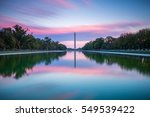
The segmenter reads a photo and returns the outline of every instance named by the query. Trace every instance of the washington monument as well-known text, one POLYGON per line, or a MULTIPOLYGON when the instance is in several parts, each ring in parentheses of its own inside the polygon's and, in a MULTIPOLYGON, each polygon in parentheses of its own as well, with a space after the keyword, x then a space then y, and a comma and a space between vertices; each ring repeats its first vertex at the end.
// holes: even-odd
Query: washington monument
POLYGON ((74 50, 76 50, 76 32, 74 32, 74 50))

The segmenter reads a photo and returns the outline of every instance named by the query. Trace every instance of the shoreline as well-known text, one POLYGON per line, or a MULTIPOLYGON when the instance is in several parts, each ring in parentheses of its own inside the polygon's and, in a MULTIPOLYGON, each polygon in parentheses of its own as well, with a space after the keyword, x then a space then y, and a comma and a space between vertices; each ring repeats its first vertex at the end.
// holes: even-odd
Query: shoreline
POLYGON ((24 50, 20 51, 0 51, 0 56, 8 55, 12 55, 25 54, 33 54, 44 53, 57 52, 64 52, 67 50, 47 50, 49 51, 43 50, 37 50, 29 51, 24 50))
POLYGON ((85 52, 90 52, 94 53, 92 52, 96 53, 109 54, 122 55, 136 56, 150 57, 150 54, 141 53, 137 53, 129 52, 130 51, 124 52, 126 51, 119 52, 119 50, 117 51, 111 51, 105 50, 107 51, 103 50, 98 50, 100 51, 92 50, 82 50, 85 52))
MULTIPOLYGON (((140 50, 139 53, 136 53, 133 51, 134 52, 130 51, 126 51, 118 50, 114 51, 110 50, 111 51, 107 50, 71 50, 72 51, 87 52, 97 53, 108 54, 124 55, 135 56, 137 56, 150 57, 150 54, 145 53, 141 53, 143 52, 142 50, 140 54, 140 50)), ((45 53, 60 52, 64 52, 71 51, 69 50, 31 50, 33 51, 27 50, 20 50, 18 51, 0 51, 0 56, 8 55, 12 55, 25 54, 32 54, 45 53)))

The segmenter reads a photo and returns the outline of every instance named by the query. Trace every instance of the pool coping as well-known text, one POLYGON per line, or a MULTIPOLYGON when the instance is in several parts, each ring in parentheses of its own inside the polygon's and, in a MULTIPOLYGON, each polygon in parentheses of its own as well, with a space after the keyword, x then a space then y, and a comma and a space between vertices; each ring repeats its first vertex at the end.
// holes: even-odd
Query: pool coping
POLYGON ((88 50, 83 50, 83 52, 93 52, 97 53, 110 54, 123 55, 137 56, 150 57, 150 54, 136 53, 135 53, 130 52, 132 53, 127 52, 129 53, 125 52, 119 52, 115 51, 117 52, 112 51, 114 52, 110 51, 102 51, 88 50))
POLYGON ((19 51, 21 52, 18 51, 14 52, 16 51, 8 52, 4 52, 0 53, 0 56, 7 55, 12 55, 25 54, 31 54, 44 53, 57 52, 65 52, 67 50, 52 50, 48 51, 19 51))

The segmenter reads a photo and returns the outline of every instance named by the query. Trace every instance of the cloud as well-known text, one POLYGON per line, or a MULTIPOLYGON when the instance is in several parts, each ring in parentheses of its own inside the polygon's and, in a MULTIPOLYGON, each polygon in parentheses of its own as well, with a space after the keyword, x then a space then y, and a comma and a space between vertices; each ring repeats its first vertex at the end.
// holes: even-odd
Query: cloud
MULTIPOLYGON (((99 24, 95 25, 87 25, 64 27, 50 27, 32 26, 28 26, 24 24, 20 23, 18 23, 26 29, 27 28, 29 29, 29 33, 34 33, 32 34, 37 36, 35 37, 39 37, 42 38, 46 36, 50 36, 53 40, 58 41, 70 48, 71 47, 73 47, 73 32, 77 32, 77 48, 81 47, 86 43, 91 40, 93 40, 99 37, 104 37, 108 36, 108 35, 117 37, 118 36, 122 33, 130 32, 134 32, 142 28, 147 26, 147 24, 146 23, 138 22, 121 22, 123 23, 107 24, 103 25, 99 24), (39 35, 41 36, 38 36, 39 35)), ((17 22, 16 19, 9 17, 2 17, 2 20, 6 20, 10 23, 0 23, 0 28, 4 27, 13 26, 17 22)))
POLYGON ((124 23, 117 23, 113 24, 99 25, 101 24, 95 25, 83 25, 79 26, 65 27, 49 27, 51 28, 43 27, 29 27, 30 31, 36 34, 65 34, 75 32, 85 32, 100 33, 106 33, 116 31, 125 31, 129 30, 133 28, 137 28, 139 27, 146 26, 146 24, 141 22, 126 22, 124 23))
POLYGON ((72 8, 71 9, 76 7, 75 4, 74 5, 71 1, 67 0, 44 0, 45 2, 50 4, 51 5, 55 5, 57 7, 66 8, 70 8, 68 9, 72 8))
MULTIPOLYGON (((3 2, 3 6, 0 9, 2 9, 0 12, 1 21, 0 22, 0 27, 13 26, 11 25, 19 24, 23 26, 28 26, 28 27, 32 33, 36 35, 59 34, 66 34, 74 32, 83 33, 103 34, 108 34, 112 32, 120 32, 129 31, 136 28, 141 27, 145 25, 145 23, 139 22, 125 22, 110 24, 105 24, 85 25, 67 26, 65 27, 51 27, 54 23, 63 24, 62 16, 60 14, 63 12, 59 9, 67 9, 77 8, 79 4, 77 1, 65 0, 36 0, 36 2, 32 0, 21 0, 23 1, 18 0, 14 0, 14 2, 6 0, 3 2), (55 17, 55 16, 59 16, 60 17, 55 17), (61 23, 59 23, 60 20, 61 23)), ((81 0, 82 5, 91 4, 91 0, 81 0)))
POLYGON ((22 26, 26 26, 27 28, 27 26, 19 21, 15 18, 8 16, 0 14, 0 19, 1 17, 0 24, 0 28, 9 27, 11 27, 17 24, 21 25, 22 26))
POLYGON ((51 20, 58 19, 61 17, 62 9, 71 9, 76 8, 76 3, 68 0, 35 0, 37 1, 31 0, 17 0, 11 1, 5 0, 0 8, 0 15, 4 15, 8 17, 10 17, 6 20, 4 20, 3 25, 1 20, 0 22, 1 27, 4 26, 11 26, 19 23, 19 24, 23 23, 22 24, 30 26, 46 26, 50 24, 51 24, 51 20), (11 20, 13 18, 17 19, 17 21, 11 20))
POLYGON ((14 0, 14 2, 10 2, 9 0, 9 2, 6 0, 5 4, 3 4, 5 5, 0 7, 5 10, 1 13, 5 14, 5 11, 7 15, 10 14, 8 15, 15 17, 13 16, 20 15, 24 15, 37 17, 44 16, 48 16, 46 15, 50 16, 55 14, 56 13, 52 10, 54 9, 49 8, 49 5, 48 5, 44 2, 40 0, 37 0, 37 2, 30 0, 32 1, 26 0, 28 1, 22 1, 24 0, 20 1, 14 0))

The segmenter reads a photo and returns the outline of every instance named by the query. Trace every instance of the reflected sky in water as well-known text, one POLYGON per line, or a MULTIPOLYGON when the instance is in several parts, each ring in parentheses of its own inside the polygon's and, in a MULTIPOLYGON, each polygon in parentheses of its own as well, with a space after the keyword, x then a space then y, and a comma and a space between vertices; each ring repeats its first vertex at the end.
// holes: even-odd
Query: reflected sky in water
POLYGON ((0 99, 46 99, 74 99, 76 100, 81 99, 85 100, 90 99, 90 100, 107 99, 150 99, 150 58, 146 58, 133 56, 128 56, 105 54, 94 53, 74 52, 58 52, 56 53, 34 54, 22 55, 0 56, 0 99))

